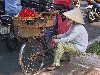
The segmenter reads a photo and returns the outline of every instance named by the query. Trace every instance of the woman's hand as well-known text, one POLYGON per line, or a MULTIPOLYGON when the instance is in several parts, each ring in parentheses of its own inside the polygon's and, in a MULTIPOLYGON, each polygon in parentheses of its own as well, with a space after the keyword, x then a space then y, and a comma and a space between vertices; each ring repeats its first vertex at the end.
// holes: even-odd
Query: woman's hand
POLYGON ((57 38, 57 35, 53 35, 55 36, 52 36, 51 41, 54 42, 56 42, 53 40, 57 38))
POLYGON ((50 40, 52 48, 56 47, 55 46, 55 42, 54 39, 58 38, 57 37, 57 35, 53 35, 55 36, 52 36, 51 40, 50 40))

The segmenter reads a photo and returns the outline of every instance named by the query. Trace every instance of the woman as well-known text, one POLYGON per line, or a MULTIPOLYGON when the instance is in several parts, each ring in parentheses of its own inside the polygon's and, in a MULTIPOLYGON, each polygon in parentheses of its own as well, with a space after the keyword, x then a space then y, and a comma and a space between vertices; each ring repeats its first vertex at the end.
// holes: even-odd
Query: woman
POLYGON ((55 52, 55 56, 53 64, 48 67, 47 70, 51 71, 55 69, 56 67, 60 66, 60 59, 62 59, 64 52, 70 52, 70 53, 79 55, 85 52, 87 48, 88 44, 88 34, 84 26, 83 25, 84 23, 83 18, 81 14, 81 12, 79 8, 75 8, 75 9, 65 12, 62 14, 69 18, 68 25, 71 24, 70 28, 66 33, 57 35, 58 36, 52 36, 57 38, 55 39, 54 40, 57 45, 55 52))

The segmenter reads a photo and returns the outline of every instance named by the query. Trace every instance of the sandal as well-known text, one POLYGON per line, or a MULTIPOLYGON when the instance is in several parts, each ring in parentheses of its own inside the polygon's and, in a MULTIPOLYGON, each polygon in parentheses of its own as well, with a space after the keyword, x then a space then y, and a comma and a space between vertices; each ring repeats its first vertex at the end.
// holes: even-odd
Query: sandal
POLYGON ((66 60, 66 58, 61 58, 60 60, 61 62, 66 60))
POLYGON ((52 71, 59 67, 60 66, 56 66, 55 64, 50 65, 47 69, 47 71, 52 71))
POLYGON ((56 67, 54 66, 55 67, 51 66, 53 67, 49 67, 48 66, 47 71, 51 71, 55 70, 56 67))

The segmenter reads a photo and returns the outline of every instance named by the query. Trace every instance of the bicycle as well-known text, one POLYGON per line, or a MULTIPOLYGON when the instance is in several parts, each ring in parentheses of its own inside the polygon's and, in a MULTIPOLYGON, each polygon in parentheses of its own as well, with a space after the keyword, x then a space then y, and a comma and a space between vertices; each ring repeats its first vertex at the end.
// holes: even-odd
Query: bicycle
MULTIPOLYGON (((27 37, 25 38, 26 39, 26 42, 22 46, 19 54, 19 64, 22 72, 24 75, 31 74, 31 75, 34 74, 40 70, 47 65, 51 64, 53 62, 53 58, 54 58, 53 51, 52 51, 52 48, 48 48, 48 45, 50 43, 50 40, 54 32, 53 31, 51 36, 49 36, 48 40, 46 39, 46 37, 44 33, 45 33, 45 31, 47 27, 51 27, 53 25, 53 21, 55 20, 53 18, 49 20, 49 25, 50 25, 50 20, 53 20, 51 21, 52 23, 51 23, 51 26, 48 26, 48 24, 46 24, 46 25, 44 24, 43 25, 45 25, 45 26, 42 26, 42 23, 38 23, 40 21, 40 19, 36 19, 36 22, 34 23, 34 26, 35 26, 35 23, 36 23, 36 27, 35 28, 33 27, 33 25, 27 25, 27 27, 26 26, 25 27, 22 27, 22 29, 18 29, 19 33, 18 33, 18 36, 21 36, 21 37, 27 37), (28 29, 30 33, 27 32, 27 28, 28 28, 28 29), (29 36, 31 36, 30 38, 29 36), (36 23, 36 22, 38 22, 36 23), (37 27, 37 26, 39 26, 37 27), (38 23, 38 24, 37 23, 38 23), (40 26, 39 25, 40 25, 40 26), (29 28, 30 27, 30 28, 29 28), (25 28, 25 29, 24 28, 25 28), (32 29, 31 28, 32 28, 32 29), (34 29, 33 29, 34 28, 34 29)), ((45 22, 45 23, 48 23, 47 18, 44 19, 44 22, 42 18, 43 23, 45 22), (46 20, 46 21, 45 21, 46 20)), ((48 14, 48 12, 46 14, 48 14)), ((51 13, 49 13, 50 15, 51 13)), ((18 26, 20 28, 20 26, 18 26)), ((16 23, 15 24, 16 25, 16 23)), ((56 30, 54 29, 54 30, 56 30)), ((44 14, 44 13, 43 13, 44 14)), ((50 18, 50 17, 49 17, 50 18)), ((24 25, 25 25, 25 24, 24 25)))

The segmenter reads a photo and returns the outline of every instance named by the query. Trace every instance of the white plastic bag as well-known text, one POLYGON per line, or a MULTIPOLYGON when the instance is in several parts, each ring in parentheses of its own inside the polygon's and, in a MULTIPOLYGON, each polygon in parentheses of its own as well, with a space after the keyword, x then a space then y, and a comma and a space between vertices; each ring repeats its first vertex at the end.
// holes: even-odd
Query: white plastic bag
POLYGON ((14 14, 15 15, 19 13, 22 8, 21 3, 21 1, 19 0, 5 0, 5 10, 7 14, 14 14))

